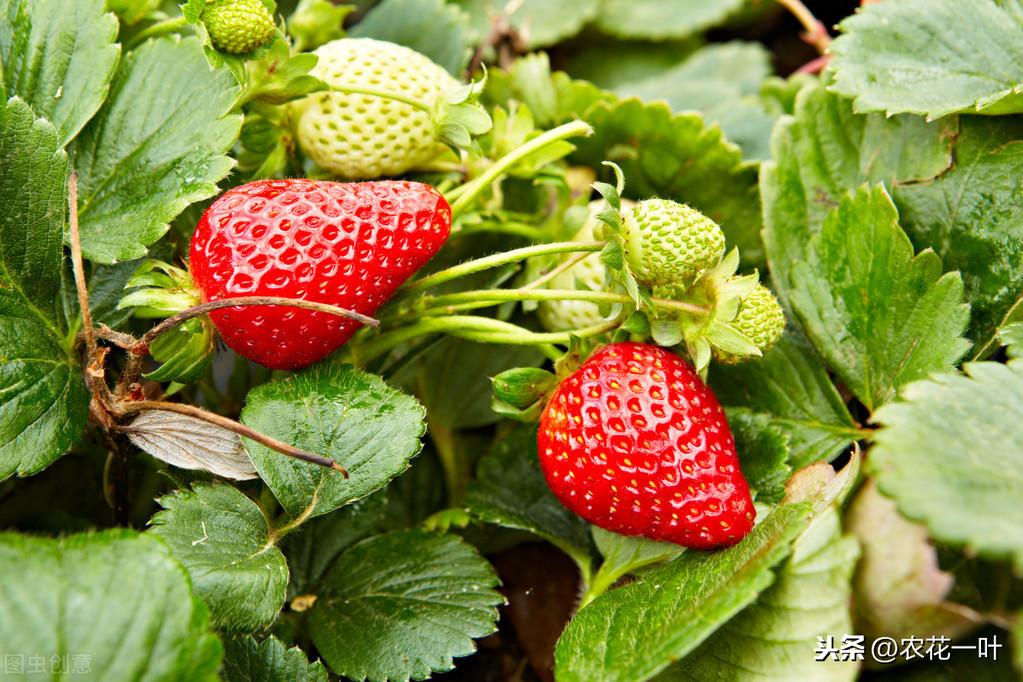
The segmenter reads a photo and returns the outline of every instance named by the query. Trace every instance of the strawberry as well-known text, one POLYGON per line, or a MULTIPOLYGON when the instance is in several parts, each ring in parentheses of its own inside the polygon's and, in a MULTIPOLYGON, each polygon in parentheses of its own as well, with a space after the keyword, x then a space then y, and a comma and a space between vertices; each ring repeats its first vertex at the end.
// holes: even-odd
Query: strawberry
POLYGON ((623 214, 622 226, 626 259, 636 280, 645 286, 685 288, 693 284, 700 275, 717 264, 725 253, 725 236, 720 227, 713 221, 689 206, 665 199, 650 199, 639 202, 623 214))
MULTIPOLYGON (((444 152, 445 133, 460 130, 463 122, 444 117, 449 113, 466 111, 448 100, 460 84, 444 69, 422 54, 403 46, 367 38, 347 38, 329 42, 315 51, 320 59, 310 74, 341 90, 311 95, 297 104, 296 138, 304 154, 328 171, 347 179, 373 178, 401 174, 431 161, 444 152), (368 90, 381 95, 342 92, 344 88, 368 90), (390 94, 420 103, 421 107, 382 95, 390 94)), ((469 120, 467 134, 479 132, 474 120, 469 120)), ((487 128, 491 124, 485 113, 470 106, 471 111, 483 116, 487 128)))
POLYGON ((273 39, 276 29, 272 16, 261 0, 213 0, 204 7, 201 18, 209 34, 211 42, 217 50, 233 54, 247 54, 268 43, 273 39))
MULTIPOLYGON (((785 315, 777 299, 769 289, 761 284, 757 284, 752 290, 741 299, 736 317, 731 321, 731 326, 747 338, 763 353, 773 347, 783 334, 786 323, 785 315)), ((714 354, 719 361, 731 364, 750 359, 750 355, 737 355, 715 347, 714 354)))
MULTIPOLYGON (((427 184, 399 181, 344 183, 295 179, 255 181, 227 191, 204 212, 192 237, 190 265, 192 277, 204 301, 243 296, 271 296, 295 298, 331 304, 370 315, 437 252, 449 235, 452 211, 443 196, 427 184)), ((320 360, 348 341, 360 323, 320 312, 276 306, 256 306, 220 309, 209 314, 227 345, 244 356, 273 369, 296 369, 320 360)))
POLYGON ((557 386, 541 417, 538 440, 540 462, 550 489, 566 507, 597 526, 614 532, 673 542, 687 547, 707 549, 735 544, 751 530, 756 515, 748 486, 740 470, 732 433, 713 393, 680 357, 658 346, 628 342, 612 344, 599 350, 557 386))

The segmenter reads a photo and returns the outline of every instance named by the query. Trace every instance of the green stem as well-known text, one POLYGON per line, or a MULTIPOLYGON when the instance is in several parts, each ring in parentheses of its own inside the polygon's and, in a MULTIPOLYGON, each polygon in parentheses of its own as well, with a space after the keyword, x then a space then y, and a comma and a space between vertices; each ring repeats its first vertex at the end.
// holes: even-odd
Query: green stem
POLYGON ((133 48, 152 37, 157 37, 174 32, 186 26, 188 22, 184 16, 179 16, 161 21, 141 31, 130 40, 127 46, 128 51, 133 48))
POLYGON ((346 86, 331 86, 330 91, 346 94, 363 95, 388 99, 408 105, 432 115, 433 113, 433 107, 419 101, 397 93, 370 88, 346 86))
POLYGON ((619 579, 628 572, 628 566, 618 567, 623 570, 612 570, 604 571, 605 565, 601 565, 597 572, 593 577, 591 582, 586 586, 580 601, 578 608, 582 608, 606 592, 619 579))
POLYGON ((452 232, 451 237, 464 236, 479 233, 500 233, 524 237, 533 241, 544 242, 549 238, 549 234, 543 230, 524 223, 512 222, 503 223, 499 222, 486 222, 477 224, 460 226, 457 230, 452 232))
POLYGON ((555 242, 524 247, 469 261, 437 272, 407 284, 400 289, 395 299, 402 298, 414 293, 478 272, 532 257, 562 253, 585 252, 597 252, 604 248, 605 242, 555 242))
POLYGON ((523 159, 553 143, 567 138, 579 136, 589 136, 594 131, 586 122, 577 120, 561 125, 542 134, 499 159, 477 178, 448 193, 447 198, 453 202, 451 207, 453 219, 462 214, 471 203, 491 184, 501 175, 523 159))

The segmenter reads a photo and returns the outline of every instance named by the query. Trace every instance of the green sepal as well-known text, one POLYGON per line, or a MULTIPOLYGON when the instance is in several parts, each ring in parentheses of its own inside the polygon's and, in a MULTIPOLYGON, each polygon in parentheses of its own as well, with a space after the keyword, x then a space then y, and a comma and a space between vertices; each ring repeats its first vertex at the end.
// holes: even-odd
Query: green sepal
POLYGON ((624 253, 620 244, 615 241, 609 241, 605 246, 600 253, 600 261, 608 268, 614 270, 622 270, 624 266, 624 253))
POLYGON ((762 353, 758 347, 746 336, 736 329, 729 323, 718 320, 713 320, 703 337, 709 344, 725 352, 735 355, 760 357, 762 353))
POLYGON ((155 370, 144 375, 148 379, 159 382, 173 381, 182 384, 186 384, 195 380, 202 376, 209 366, 214 348, 214 338, 213 325, 206 317, 189 320, 163 333, 148 345, 151 357, 162 364, 155 370))
POLYGON ((343 25, 345 18, 356 9, 356 5, 335 5, 329 0, 300 0, 295 10, 288 19, 287 24, 288 31, 294 40, 294 51, 301 52, 311 50, 331 41, 345 36, 343 25))
POLYGON ((190 274, 185 270, 154 259, 147 259, 140 266, 125 285, 125 289, 137 289, 123 296, 116 309, 134 308, 133 315, 139 318, 164 318, 200 304, 201 300, 198 290, 194 286, 190 274))
POLYGON ((492 378, 492 386, 496 400, 505 403, 515 408, 524 409, 545 398, 558 382, 556 376, 550 372, 539 368, 527 367, 520 367, 507 370, 492 378))
POLYGON ((646 336, 651 334, 651 325, 647 314, 641 311, 635 311, 628 317, 622 325, 621 329, 633 335, 641 335, 646 336))
POLYGON ((490 406, 494 412, 506 418, 516 421, 527 423, 537 422, 541 415, 546 404, 546 401, 542 400, 536 402, 524 408, 518 408, 494 397, 490 406))
POLYGON ((472 146, 473 138, 487 133, 493 126, 493 121, 479 101, 487 80, 487 74, 485 70, 480 80, 455 87, 447 92, 439 100, 433 117, 438 141, 452 148, 456 153, 460 150, 467 150, 472 146))
POLYGON ((661 346, 668 347, 673 347, 683 342, 685 337, 683 323, 676 319, 667 318, 669 319, 653 319, 650 323, 650 334, 655 343, 661 346))
POLYGON ((303 97, 312 93, 329 90, 330 86, 320 79, 310 74, 320 58, 314 53, 293 53, 291 48, 285 40, 279 37, 268 45, 255 52, 252 57, 244 61, 244 74, 242 92, 239 98, 240 103, 258 102, 270 105, 280 105, 303 97))

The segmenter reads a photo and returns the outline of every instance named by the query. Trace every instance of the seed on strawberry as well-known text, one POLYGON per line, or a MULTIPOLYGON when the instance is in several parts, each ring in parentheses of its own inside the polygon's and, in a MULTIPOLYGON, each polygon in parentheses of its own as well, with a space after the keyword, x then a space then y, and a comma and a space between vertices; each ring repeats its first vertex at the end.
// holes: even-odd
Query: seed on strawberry
MULTIPOLYGON (((375 95, 331 92, 312 94, 297 105, 298 115, 296 137, 303 152, 321 167, 346 179, 356 179, 398 175, 432 160, 444 150, 431 112, 397 100, 375 95)), ((436 108, 444 93, 458 86, 458 82, 444 69, 422 54, 403 46, 367 38, 347 38, 330 42, 316 50, 319 60, 311 73, 332 86, 394 94, 423 104, 429 109, 436 108)))
POLYGON ((213 0, 204 7, 201 18, 210 36, 211 41, 216 49, 233 54, 247 54, 268 43, 272 40, 276 30, 272 16, 261 0, 213 0))
POLYGON ((658 346, 628 342, 608 345, 595 353, 556 388, 541 417, 538 440, 539 458, 549 487, 565 506, 591 523, 607 530, 704 549, 735 544, 751 530, 756 515, 748 485, 741 472, 733 438, 723 411, 712 392, 680 357, 658 346))
MULTIPOLYGON (((269 296, 294 298, 325 303, 370 315, 436 253, 450 234, 451 210, 443 196, 426 184, 402 181, 347 183, 298 179, 256 181, 226 191, 202 215, 191 241, 190 272, 205 302, 240 296, 269 296)), ((219 309, 209 314, 227 345, 243 356, 273 369, 295 369, 319 361, 345 343, 359 327, 358 322, 321 312, 278 306, 253 306, 219 309)))
MULTIPOLYGON (((760 283, 741 299, 736 317, 729 324, 749 339, 763 353, 773 347, 783 334, 786 324, 784 312, 777 299, 769 289, 760 283)), ((714 355, 720 362, 732 364, 752 358, 748 355, 737 355, 714 347, 714 355)))
POLYGON ((696 209, 673 201, 661 199, 648 199, 638 203, 623 215, 624 246, 627 261, 637 281, 645 286, 684 288, 690 286, 702 273, 716 265, 724 255, 725 237, 720 227, 696 209))

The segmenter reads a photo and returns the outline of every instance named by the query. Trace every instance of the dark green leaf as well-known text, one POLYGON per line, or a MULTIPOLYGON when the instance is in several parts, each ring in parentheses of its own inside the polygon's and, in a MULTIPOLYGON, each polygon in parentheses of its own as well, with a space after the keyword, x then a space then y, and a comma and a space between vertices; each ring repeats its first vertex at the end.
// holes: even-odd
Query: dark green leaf
POLYGON ((0 638, 5 653, 45 657, 48 665, 52 655, 87 668, 88 679, 150 681, 182 680, 213 682, 221 656, 221 644, 208 628, 206 607, 191 594, 188 576, 159 539, 117 529, 101 533, 74 535, 59 539, 36 538, 9 533, 0 534, 0 572, 5 576, 0 586, 0 638))
POLYGON ((77 0, 69 3, 63 0, 0 0, 0 62, 3 66, 3 79, 9 94, 19 96, 30 104, 36 114, 54 123, 60 146, 67 144, 96 112, 106 97, 120 52, 117 44, 118 22, 114 15, 105 13, 103 0, 77 0))
POLYGON ((293 515, 320 515, 361 498, 380 488, 407 468, 409 462, 421 449, 420 439, 425 430, 423 408, 412 398, 386 385, 382 379, 347 366, 332 365, 310 369, 284 379, 264 384, 249 392, 241 418, 245 424, 294 446, 332 458, 346 468, 351 476, 347 479, 334 470, 288 458, 260 444, 246 440, 246 446, 262 478, 270 487, 284 508, 293 515))
POLYGON ((785 483, 791 472, 789 464, 789 434, 773 421, 771 416, 742 408, 733 408, 728 411, 727 418, 734 437, 742 471, 746 479, 755 492, 757 502, 779 503, 785 494, 785 483))
POLYGON ((123 58, 115 76, 108 101, 78 137, 73 149, 73 164, 79 173, 79 205, 83 250, 88 259, 106 263, 143 257, 147 248, 168 230, 168 223, 188 205, 216 194, 216 183, 228 173, 234 162, 224 154, 237 139, 242 117, 229 114, 239 91, 233 78, 225 69, 211 71, 195 38, 162 38, 146 42, 123 58))
POLYGON ((765 415, 773 426, 789 438, 791 465, 797 469, 817 461, 830 461, 860 435, 842 399, 809 344, 796 332, 789 330, 778 344, 760 359, 736 365, 716 365, 711 373, 711 385, 722 404, 729 408, 748 408, 752 413, 765 415))
POLYGON ((212 623, 219 629, 231 631, 253 631, 271 624, 283 606, 288 582, 288 568, 284 557, 271 538, 267 520, 260 508, 240 491, 230 485, 198 485, 192 490, 181 490, 158 500, 164 510, 155 514, 151 520, 152 532, 165 540, 176 558, 183 564, 190 574, 195 592, 210 608, 212 623))
POLYGON ((499 0, 452 0, 469 15, 479 40, 484 40, 491 33, 494 20, 503 19, 519 33, 524 44, 530 49, 551 45, 578 33, 585 23, 596 16, 600 0, 562 0, 556 3, 545 0, 525 0, 512 4, 499 0))
POLYGON ((969 308, 962 303, 962 282, 957 272, 942 275, 941 260, 930 250, 914 256, 912 244, 899 226, 896 208, 882 187, 865 187, 842 199, 839 206, 826 220, 819 235, 812 241, 808 261, 796 264, 792 271, 790 301, 809 337, 829 365, 870 411, 893 399, 899 386, 932 373, 950 370, 970 346, 962 336, 968 322, 969 308))
POLYGON ((251 636, 225 640, 222 679, 226 682, 328 682, 328 672, 319 660, 311 664, 302 650, 297 647, 286 648, 280 640, 272 635, 260 642, 251 636))
POLYGON ((475 37, 469 25, 469 18, 454 4, 449 4, 442 0, 385 0, 377 5, 349 32, 352 37, 374 38, 407 46, 426 56, 459 78, 468 63, 475 37))
POLYGON ((475 652, 474 639, 493 632, 498 615, 496 607, 504 601, 494 588, 499 582, 491 567, 473 548, 455 536, 412 530, 394 532, 367 539, 343 553, 325 578, 320 596, 310 612, 309 629, 315 645, 335 672, 350 679, 371 681, 421 679, 454 667, 453 659, 475 652))
POLYGON ((681 4, 676 0, 604 0, 596 24, 602 31, 618 37, 657 40, 686 37, 723 23, 729 16, 742 8, 745 0, 689 0, 681 4))
POLYGON ((686 552, 678 559, 645 575, 641 580, 603 595, 579 611, 563 633, 557 645, 555 668, 559 682, 589 682, 593 680, 632 682, 647 679, 693 650, 723 624, 757 598, 775 580, 771 569, 789 555, 792 541, 805 529, 809 520, 809 507, 801 504, 777 508, 737 545, 727 550, 712 552, 686 552))

